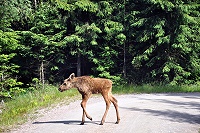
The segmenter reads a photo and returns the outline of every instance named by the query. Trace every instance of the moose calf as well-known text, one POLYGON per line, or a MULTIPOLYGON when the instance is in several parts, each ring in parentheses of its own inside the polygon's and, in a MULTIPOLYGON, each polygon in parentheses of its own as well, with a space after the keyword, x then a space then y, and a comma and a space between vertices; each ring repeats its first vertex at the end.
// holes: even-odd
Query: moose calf
POLYGON ((112 81, 108 79, 100 78, 93 78, 89 76, 87 76, 75 77, 75 74, 73 73, 68 77, 70 78, 65 79, 63 84, 61 85, 60 86, 58 90, 62 92, 66 90, 68 90, 72 88, 77 88, 81 95, 82 95, 82 99, 81 106, 83 110, 82 120, 81 125, 83 125, 85 121, 85 114, 88 119, 92 120, 92 116, 91 118, 86 111, 86 103, 92 94, 94 94, 101 93, 106 103, 106 109, 101 121, 100 125, 103 125, 111 103, 112 102, 116 110, 117 119, 116 124, 118 124, 120 120, 117 101, 112 94, 112 81))

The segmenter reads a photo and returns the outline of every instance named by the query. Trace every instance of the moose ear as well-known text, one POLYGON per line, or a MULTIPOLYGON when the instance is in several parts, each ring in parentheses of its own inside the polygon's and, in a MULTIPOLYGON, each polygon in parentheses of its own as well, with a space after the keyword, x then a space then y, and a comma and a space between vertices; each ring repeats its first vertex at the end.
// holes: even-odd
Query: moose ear
POLYGON ((75 76, 75 74, 73 72, 69 77, 69 79, 73 79, 75 76))

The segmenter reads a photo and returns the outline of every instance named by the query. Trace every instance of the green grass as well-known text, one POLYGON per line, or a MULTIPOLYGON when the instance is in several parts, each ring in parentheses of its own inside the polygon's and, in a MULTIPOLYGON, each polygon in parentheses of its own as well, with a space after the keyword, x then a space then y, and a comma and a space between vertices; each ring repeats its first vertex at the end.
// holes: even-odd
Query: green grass
POLYGON ((47 107, 53 104, 60 103, 61 101, 65 103, 65 104, 70 102, 74 97, 78 96, 78 91, 74 89, 69 90, 66 92, 62 92, 62 93, 58 91, 57 87, 53 86, 48 86, 43 90, 36 90, 23 95, 17 96, 19 97, 14 97, 13 100, 6 102, 5 103, 4 107, 3 107, 0 119, 0 132, 3 132, 11 128, 17 124, 21 124, 27 121, 27 119, 30 119, 30 114, 39 109, 47 107))
MULTIPOLYGON (((44 108, 48 107, 52 107, 52 106, 62 102, 65 104, 67 104, 76 99, 81 98, 79 92, 75 89, 73 89, 60 93, 55 86, 47 85, 44 90, 42 89, 33 91, 26 94, 15 97, 11 101, 7 101, 4 106, 2 110, 0 105, 0 109, 3 111, 0 115, 0 132, 2 132, 6 131, 11 128, 15 127, 15 125, 21 124, 25 122, 29 119, 31 119, 31 114, 34 114, 34 111, 44 108)), ((142 93, 173 93, 186 92, 184 93, 191 92, 200 92, 200 86, 195 85, 175 86, 165 85, 167 86, 155 86, 149 85, 144 85, 138 86, 134 85, 114 86, 113 89, 113 93, 116 94, 121 94, 142 93)))
POLYGON ((163 86, 159 85, 150 85, 146 84, 144 85, 138 85, 140 86, 132 85, 118 86, 114 86, 113 89, 113 93, 122 94, 139 93, 181 93, 196 92, 200 92, 200 86, 196 85, 185 85, 177 86, 167 85, 163 86))

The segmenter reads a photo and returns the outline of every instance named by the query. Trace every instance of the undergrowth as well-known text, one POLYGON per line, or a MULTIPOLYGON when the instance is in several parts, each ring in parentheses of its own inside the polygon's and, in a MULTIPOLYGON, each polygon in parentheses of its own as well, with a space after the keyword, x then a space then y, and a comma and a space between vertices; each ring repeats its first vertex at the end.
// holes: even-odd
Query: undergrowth
POLYGON ((0 120, 0 132, 3 132, 17 124, 21 124, 27 121, 27 119, 30 119, 30 115, 27 115, 32 113, 36 110, 50 106, 50 105, 58 103, 62 101, 65 101, 65 103, 70 99, 73 97, 77 96, 78 92, 77 90, 73 89, 69 90, 66 92, 62 92, 62 93, 58 91, 57 87, 48 85, 48 86, 45 87, 45 89, 36 90, 32 92, 29 92, 25 94, 15 97, 12 98, 12 100, 6 102, 2 105, 1 106, 0 111, 1 109, 0 120))
POLYGON ((200 86, 198 85, 182 85, 178 86, 168 85, 151 85, 146 84, 142 85, 128 85, 114 86, 113 89, 113 93, 122 94, 139 93, 183 93, 196 92, 200 92, 200 86))

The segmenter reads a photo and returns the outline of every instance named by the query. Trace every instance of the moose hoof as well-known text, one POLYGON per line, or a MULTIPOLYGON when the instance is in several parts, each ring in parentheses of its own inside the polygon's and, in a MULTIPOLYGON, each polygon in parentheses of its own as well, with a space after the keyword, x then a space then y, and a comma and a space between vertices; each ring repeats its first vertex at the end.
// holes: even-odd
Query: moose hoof
POLYGON ((80 125, 84 125, 84 122, 81 122, 80 125))
POLYGON ((98 124, 101 125, 103 125, 103 123, 98 124))
POLYGON ((115 124, 119 124, 118 120, 115 124))
POLYGON ((92 121, 92 117, 88 116, 87 118, 92 121))
POLYGON ((103 125, 104 123, 104 121, 100 121, 102 122, 98 125, 103 125))

